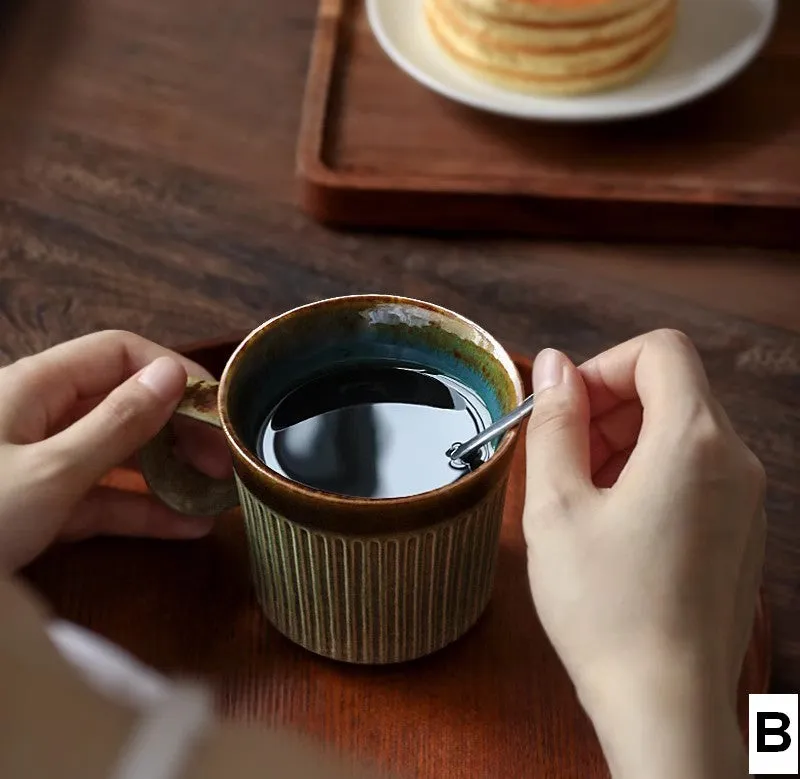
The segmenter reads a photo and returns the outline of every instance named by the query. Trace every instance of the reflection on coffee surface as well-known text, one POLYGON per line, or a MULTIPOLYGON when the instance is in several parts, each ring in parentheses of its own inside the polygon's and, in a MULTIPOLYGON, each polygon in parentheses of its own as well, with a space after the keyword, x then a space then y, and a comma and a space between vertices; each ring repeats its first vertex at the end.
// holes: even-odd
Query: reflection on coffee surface
MULTIPOLYGON (((339 367, 294 388, 273 408, 262 425, 256 451, 267 466, 290 479, 316 489, 347 496, 370 498, 393 498, 419 494, 456 481, 468 471, 452 467, 446 453, 454 442, 465 442, 492 422, 489 410, 478 394, 457 380, 427 368, 384 360, 339 367)), ((492 453, 488 447, 469 467, 475 467, 492 453)))

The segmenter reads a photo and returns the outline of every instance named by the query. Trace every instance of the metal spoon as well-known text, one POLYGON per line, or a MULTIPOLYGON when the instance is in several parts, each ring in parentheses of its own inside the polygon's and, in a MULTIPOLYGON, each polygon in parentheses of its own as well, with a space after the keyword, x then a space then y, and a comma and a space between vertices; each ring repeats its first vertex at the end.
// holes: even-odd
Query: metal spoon
POLYGON ((456 464, 460 463, 467 464, 469 456, 511 428, 518 424, 533 411, 535 403, 535 395, 530 394, 517 408, 493 423, 480 433, 465 443, 456 443, 448 449, 446 453, 452 463, 456 464))

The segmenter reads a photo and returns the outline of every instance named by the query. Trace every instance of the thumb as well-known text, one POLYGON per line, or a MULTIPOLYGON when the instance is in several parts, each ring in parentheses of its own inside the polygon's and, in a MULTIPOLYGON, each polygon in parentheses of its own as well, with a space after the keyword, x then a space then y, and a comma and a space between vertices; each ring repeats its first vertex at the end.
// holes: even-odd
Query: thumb
POLYGON ((572 362, 561 352, 545 348, 536 358, 533 370, 533 384, 536 397, 534 410, 529 421, 526 441, 528 494, 534 501, 560 499, 591 487, 589 428, 590 424, 588 395, 583 380, 572 362))
POLYGON ((156 359, 142 370, 114 389, 105 399, 86 415, 58 434, 37 445, 49 449, 48 455, 54 458, 61 468, 69 473, 73 483, 69 486, 78 494, 87 490, 109 471, 132 455, 159 432, 169 419, 183 394, 186 384, 186 370, 176 359, 165 356, 156 359))

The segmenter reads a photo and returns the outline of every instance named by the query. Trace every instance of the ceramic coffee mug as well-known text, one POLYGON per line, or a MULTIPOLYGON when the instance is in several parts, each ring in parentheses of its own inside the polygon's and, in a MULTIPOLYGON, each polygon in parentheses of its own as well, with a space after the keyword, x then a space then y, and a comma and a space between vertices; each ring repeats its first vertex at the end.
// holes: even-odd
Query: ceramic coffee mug
POLYGON ((272 399, 276 402, 319 368, 372 358, 395 358, 420 364, 458 379, 479 394, 495 420, 522 401, 522 384, 511 358, 494 338, 474 323, 450 311, 428 303, 385 295, 366 295, 325 300, 281 314, 253 331, 235 350, 218 384, 190 379, 184 399, 176 412, 221 427, 233 456, 235 477, 230 481, 214 481, 178 461, 172 454, 174 435, 169 424, 142 453, 142 471, 151 490, 176 510, 193 514, 212 514, 242 504, 257 597, 271 622, 289 639, 323 656, 349 662, 378 664, 406 661, 434 652, 463 635, 477 620, 490 600, 506 489, 517 432, 507 432, 488 461, 455 482, 426 493, 391 499, 352 498, 318 491, 292 481, 269 469, 246 442, 246 435, 272 399))

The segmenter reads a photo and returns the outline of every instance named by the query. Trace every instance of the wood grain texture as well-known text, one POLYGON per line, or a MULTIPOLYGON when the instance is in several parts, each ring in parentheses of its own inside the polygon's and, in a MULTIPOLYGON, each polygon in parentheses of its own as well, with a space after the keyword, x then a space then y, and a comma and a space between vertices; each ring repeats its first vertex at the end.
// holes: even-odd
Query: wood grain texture
MULTIPOLYGON (((599 746, 566 674, 536 618, 530 595, 521 522, 525 474, 524 447, 519 445, 512 468, 501 535, 496 580, 490 604, 476 626, 460 640, 427 658, 395 666, 359 667, 324 660, 290 643, 266 622, 248 582, 248 556, 240 511, 233 512, 220 522, 212 538, 190 545, 140 544, 99 541, 78 548, 57 550, 31 568, 32 579, 53 601, 61 614, 112 637, 157 667, 213 679, 222 716, 295 728, 391 775, 424 779, 532 776, 565 779, 604 779, 609 776, 599 746)), ((739 702, 740 724, 746 730, 748 693, 765 692, 769 671, 769 625, 761 609, 741 678, 739 702)), ((238 341, 183 350, 216 373, 238 341)), ((142 489, 139 479, 120 473, 112 479, 121 488, 142 489)), ((516 358, 530 393, 531 360, 516 358)))
POLYGON ((631 122, 573 126, 522 121, 493 116, 448 101, 413 81, 383 54, 369 28, 363 0, 332 0, 321 7, 307 89, 298 160, 306 210, 325 223, 349 226, 458 229, 596 238, 730 240, 771 245, 795 245, 795 218, 800 205, 800 115, 794 85, 800 78, 800 5, 784 1, 775 34, 764 54, 739 78, 719 92, 683 109, 660 116, 631 122))
MULTIPOLYGON (((25 166, 6 170, 0 178, 0 361, 9 361, 69 338, 105 327, 125 328, 172 345, 254 327, 269 316, 320 297, 361 292, 387 292, 427 299, 471 316, 516 350, 531 354, 545 346, 558 346, 579 360, 648 329, 669 325, 687 331, 701 351, 714 385, 737 427, 768 467, 770 530, 766 578, 774 625, 774 687, 784 691, 800 690, 800 300, 800 250, 770 251, 740 248, 730 234, 727 248, 640 246, 335 233, 322 229, 295 209, 294 153, 316 0, 229 0, 223 9, 216 0, 84 0, 85 27, 29 132, 25 166)), ((418 695, 421 719, 394 732, 375 732, 369 714, 404 684, 394 676, 378 697, 362 702, 353 696, 292 699, 279 682, 270 639, 247 621, 249 586, 245 573, 226 575, 240 555, 237 538, 223 532, 212 543, 185 545, 107 541, 62 548, 36 566, 35 576, 59 610, 120 640, 144 659, 172 671, 181 666, 227 680, 221 695, 223 705, 257 683, 267 690, 263 699, 250 698, 237 716, 265 720, 304 716, 315 720, 317 732, 340 744, 367 743, 390 759, 406 759, 401 739, 416 728, 435 727, 438 701, 432 693, 418 695), (217 592, 244 607, 222 615, 205 647, 192 638, 208 627, 202 609, 185 611, 182 604, 217 592), (266 655, 256 680, 245 678, 235 659, 240 636, 266 655), (68 582, 81 576, 104 605, 101 614, 67 593, 68 582), (157 570, 164 601, 149 603, 141 582, 157 570), (126 639, 131 623, 156 627, 126 639)), ((481 715, 468 715, 464 727, 444 734, 445 747, 479 760, 481 715)), ((280 674, 288 683, 309 673, 304 662, 291 662, 280 674)), ((436 765, 437 753, 427 743, 414 758, 424 770, 436 765)), ((487 727, 509 753, 520 746, 496 723, 487 727)), ((524 700, 503 716, 517 723, 524 700)))

